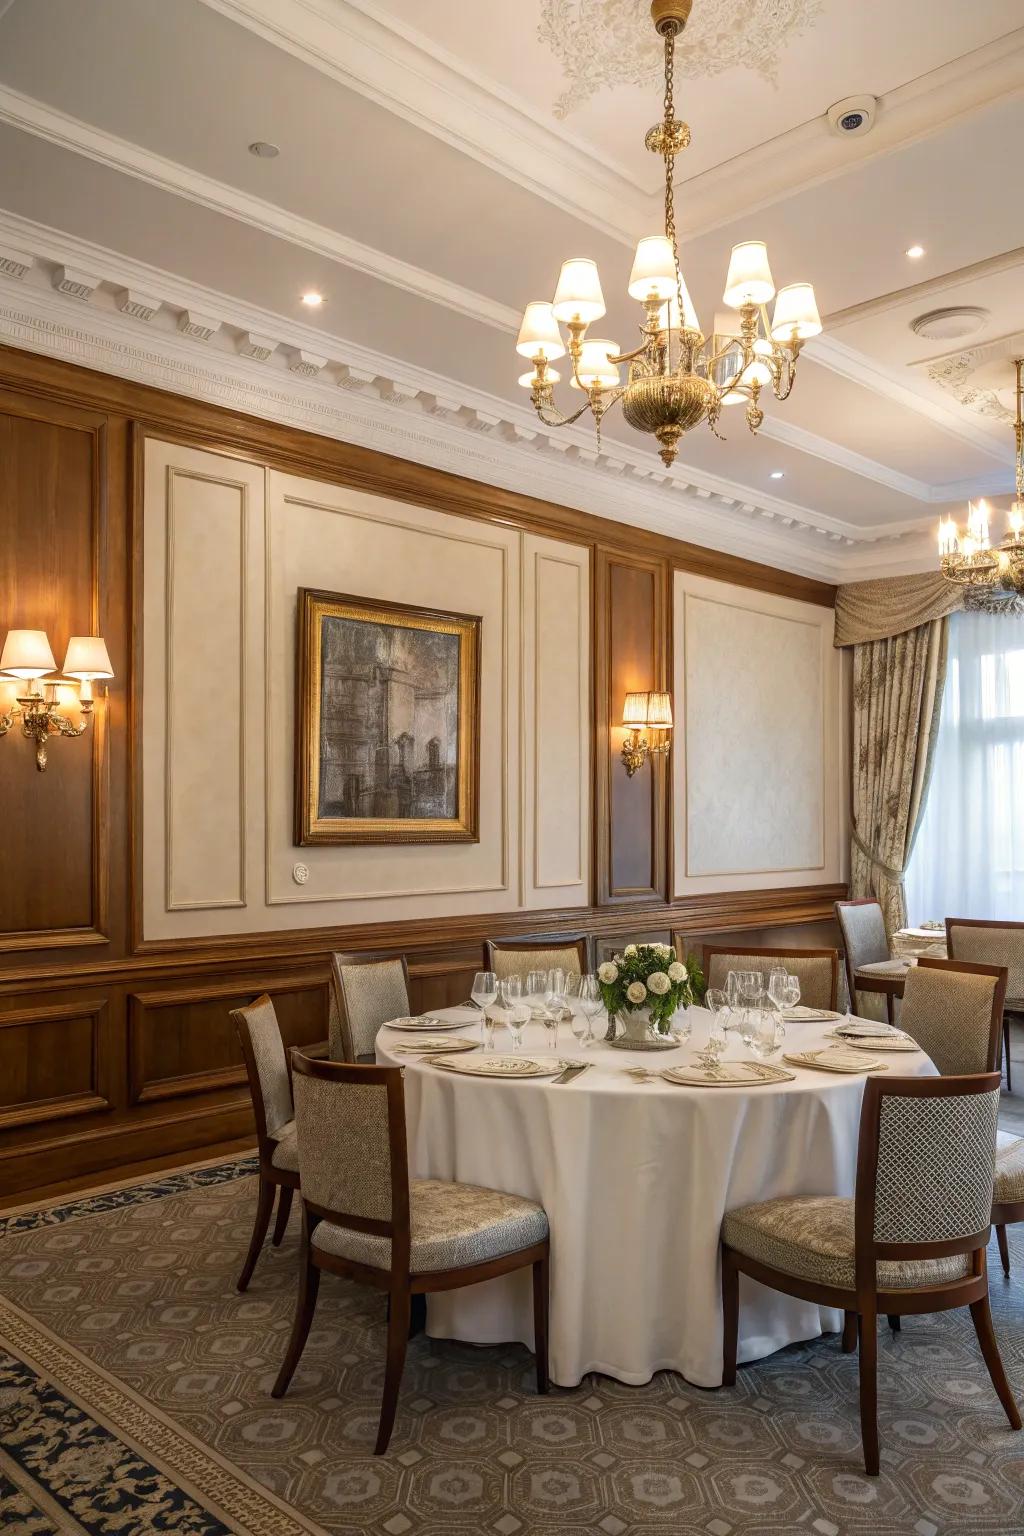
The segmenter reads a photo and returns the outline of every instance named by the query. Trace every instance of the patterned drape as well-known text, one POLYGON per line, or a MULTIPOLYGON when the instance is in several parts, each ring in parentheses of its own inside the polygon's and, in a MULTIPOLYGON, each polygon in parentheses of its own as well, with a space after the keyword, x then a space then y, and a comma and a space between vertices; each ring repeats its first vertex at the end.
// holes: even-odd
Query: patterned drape
POLYGON ((880 902, 889 934, 907 922, 903 879, 926 794, 946 668, 947 618, 938 618, 899 635, 854 645, 852 784, 851 894, 858 897, 873 896, 880 902))

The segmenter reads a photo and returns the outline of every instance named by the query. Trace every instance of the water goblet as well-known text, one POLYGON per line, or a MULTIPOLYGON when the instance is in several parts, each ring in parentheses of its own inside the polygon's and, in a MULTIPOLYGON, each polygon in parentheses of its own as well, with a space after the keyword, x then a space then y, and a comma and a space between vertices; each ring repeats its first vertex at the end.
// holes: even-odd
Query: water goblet
POLYGON ((470 994, 473 1001, 482 1012, 481 1035, 485 1049, 493 1048, 493 1020, 489 1029, 487 1024, 488 1010, 498 997, 498 982, 496 974, 492 971, 483 971, 475 973, 470 994))
POLYGON ((545 1004, 548 981, 548 973, 544 970, 532 970, 527 973, 525 988, 526 995, 530 1002, 532 1016, 537 1020, 543 1019, 546 1011, 545 1004))
POLYGON ((784 968, 774 967, 769 974, 768 983, 768 996, 773 1006, 780 1015, 786 1007, 786 996, 788 981, 788 975, 784 968))
POLYGON ((531 1016, 529 1005, 521 1001, 514 1001, 508 1010, 507 1023, 512 1042, 511 1047, 513 1052, 522 1051, 523 1031, 531 1016))
POLYGON ((556 1019, 560 1019, 567 1010, 566 994, 567 974, 562 968, 551 968, 547 974, 547 984, 545 1002, 547 1010, 555 1014, 556 1019))
POLYGON ((786 1009, 793 1009, 799 1004, 801 993, 799 978, 792 974, 786 976, 785 999, 786 1009))
POLYGON ((784 1028, 779 1015, 774 1011, 761 1009, 758 1016, 758 1025, 751 1038, 750 1048, 757 1059, 768 1060, 779 1054, 783 1045, 784 1028))
POLYGON ((596 975, 589 973, 579 978, 577 993, 578 1006, 586 1019, 588 1027, 588 1044, 593 1044, 596 1038, 594 1034, 594 1019, 602 1012, 603 1004, 599 981, 596 975))
POLYGON ((583 1011, 573 1010, 570 1017, 570 1025, 571 1031, 579 1046, 583 1049, 589 1043, 590 1029, 590 1022, 583 1011))

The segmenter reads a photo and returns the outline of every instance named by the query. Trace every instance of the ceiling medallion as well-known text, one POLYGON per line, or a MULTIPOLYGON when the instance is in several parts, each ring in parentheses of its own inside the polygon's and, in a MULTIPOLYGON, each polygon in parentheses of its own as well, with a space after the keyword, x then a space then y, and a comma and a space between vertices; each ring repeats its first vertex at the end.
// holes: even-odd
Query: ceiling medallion
MULTIPOLYGON (((645 0, 542 0, 538 37, 557 57, 569 84, 552 108, 556 117, 564 118, 601 90, 623 85, 646 87, 658 78, 661 52, 656 42, 636 25, 645 8, 645 0)), ((680 71, 686 78, 713 77, 733 68, 750 68, 774 85, 779 55, 786 43, 816 22, 823 0, 717 0, 698 16, 680 71)))
POLYGON ((589 410, 593 415, 599 444, 604 412, 620 401, 628 425, 655 436, 664 465, 673 463, 681 435, 705 421, 714 430, 723 405, 745 403, 748 428, 755 433, 765 417, 759 400, 766 385, 780 402, 788 397, 794 385, 797 358, 805 341, 822 331, 812 285, 798 282, 776 291, 763 241, 747 241, 733 247, 722 301, 738 313, 706 340, 679 268, 674 209, 674 158, 689 143, 689 129, 676 118, 674 106, 675 45, 689 18, 692 0, 652 0, 651 15, 664 44, 664 119, 646 135, 647 145, 664 160, 664 233, 639 240, 627 290, 644 308, 640 347, 622 353, 614 341, 589 338, 587 329, 606 313, 597 265, 585 257, 563 262, 553 302, 534 301, 527 305, 515 350, 533 363, 533 371, 520 377, 542 422, 550 428, 571 425, 589 410), (566 416, 555 406, 553 395, 561 375, 549 365, 569 353, 570 386, 587 396, 582 406, 566 416), (628 365, 627 383, 622 384, 619 367, 628 365), (561 324, 569 330, 568 346, 562 339, 561 324), (775 298, 771 319, 766 307, 775 298))
POLYGON ((997 588, 1020 593, 1024 592, 1024 357, 1014 360, 1016 409, 1015 416, 1015 500, 1009 511, 1009 531, 997 549, 991 549, 989 533, 989 508, 984 500, 969 504, 966 531, 961 533, 952 517, 940 518, 938 536, 941 571, 949 582, 969 588, 982 587, 997 588))

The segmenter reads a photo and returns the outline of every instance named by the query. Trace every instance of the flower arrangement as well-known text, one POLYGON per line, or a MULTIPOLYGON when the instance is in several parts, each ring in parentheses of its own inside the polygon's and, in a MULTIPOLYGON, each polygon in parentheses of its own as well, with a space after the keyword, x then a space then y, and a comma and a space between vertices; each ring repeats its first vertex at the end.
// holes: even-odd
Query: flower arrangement
POLYGON ((704 994, 704 977, 699 963, 692 957, 683 962, 678 960, 670 946, 659 944, 628 944, 622 954, 599 966, 598 975, 603 1002, 610 1016, 645 1008, 649 1010, 651 1021, 661 1033, 667 1034, 671 1018, 680 1007, 699 1002, 704 994))

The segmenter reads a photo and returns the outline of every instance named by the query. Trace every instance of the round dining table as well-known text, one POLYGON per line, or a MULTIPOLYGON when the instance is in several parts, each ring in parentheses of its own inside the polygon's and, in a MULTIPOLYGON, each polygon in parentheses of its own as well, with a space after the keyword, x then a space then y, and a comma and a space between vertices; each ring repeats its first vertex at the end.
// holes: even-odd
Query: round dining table
MULTIPOLYGON (((551 1235, 549 1370, 555 1384, 572 1388, 592 1371, 632 1384, 646 1383, 658 1370, 674 1370, 699 1387, 717 1387, 722 1381, 721 1223, 725 1211, 775 1197, 820 1194, 853 1195, 864 1074, 844 1075, 792 1066, 792 1081, 733 1087, 679 1086, 656 1076, 664 1067, 689 1064, 706 1042, 710 1014, 695 1007, 685 1013, 692 1035, 674 1049, 656 1052, 617 1049, 604 1040, 605 1018, 595 1020, 595 1042, 581 1049, 564 1022, 553 1048, 540 1022, 526 1025, 523 1055, 588 1063, 588 1071, 561 1085, 548 1078, 490 1079, 451 1072, 407 1052, 416 1035, 384 1026, 376 1039, 377 1062, 403 1066, 410 1175, 478 1184, 528 1197, 546 1209, 551 1235)), ((428 1298, 427 1334, 479 1344, 533 1343, 530 1274, 528 1270, 428 1298)), ((843 1314, 775 1292, 741 1276, 739 1360, 758 1360, 789 1344, 841 1329, 843 1314)), ((826 1046, 834 1022, 788 1022, 784 1051, 802 1051, 826 1046)), ((887 1054, 886 1072, 910 1076, 936 1072, 923 1051, 887 1054)), ((462 1036, 479 1037, 481 1025, 470 1009, 448 1009, 430 1016, 462 1036)), ((730 1030, 723 1060, 751 1058, 737 1033, 730 1030)), ((511 1041, 498 1025, 496 1050, 508 1055, 511 1041)))

